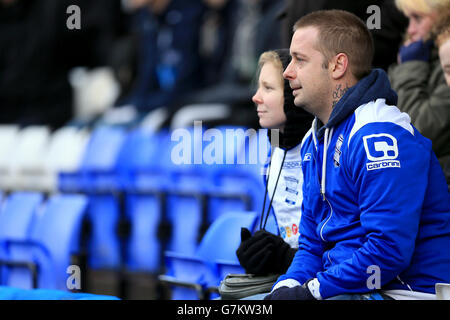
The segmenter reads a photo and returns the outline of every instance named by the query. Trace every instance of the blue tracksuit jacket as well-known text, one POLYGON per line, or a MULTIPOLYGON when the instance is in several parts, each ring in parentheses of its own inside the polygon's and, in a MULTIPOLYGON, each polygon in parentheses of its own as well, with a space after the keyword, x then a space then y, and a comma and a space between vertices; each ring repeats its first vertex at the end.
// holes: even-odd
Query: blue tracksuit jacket
POLYGON ((442 170, 431 148, 431 142, 420 134, 411 124, 409 116, 395 107, 397 98, 384 71, 376 69, 348 90, 333 110, 329 122, 317 131, 317 120, 304 139, 301 147, 302 169, 304 177, 302 215, 300 226, 299 249, 287 273, 277 280, 294 279, 302 283, 312 278, 318 278, 322 299, 346 293, 358 293, 371 292, 367 282, 375 267, 380 271, 381 289, 401 289, 432 293, 436 282, 450 282, 450 198, 442 170))

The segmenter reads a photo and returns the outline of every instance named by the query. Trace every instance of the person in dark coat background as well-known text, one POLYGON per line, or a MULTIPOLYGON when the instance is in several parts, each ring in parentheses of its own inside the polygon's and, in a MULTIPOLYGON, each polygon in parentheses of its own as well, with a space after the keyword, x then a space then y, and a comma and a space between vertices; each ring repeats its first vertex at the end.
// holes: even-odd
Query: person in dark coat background
POLYGON ((117 101, 116 106, 131 105, 138 111, 144 114, 156 108, 170 106, 174 99, 179 99, 189 91, 200 87, 202 79, 198 70, 200 65, 199 44, 199 34, 201 19, 204 9, 202 2, 197 0, 165 0, 163 1, 133 1, 140 3, 133 8, 132 17, 132 32, 138 37, 137 60, 137 71, 136 78, 128 95, 117 101))
MULTIPOLYGON (((219 48, 222 58, 211 78, 211 65, 207 65, 212 59, 202 60, 202 66, 204 73, 209 75, 201 88, 192 92, 181 100, 176 101, 170 108, 171 113, 163 126, 169 126, 180 111, 182 113, 197 112, 193 109, 198 106, 207 108, 212 104, 219 104, 223 107, 221 112, 209 111, 212 117, 208 119, 202 109, 201 115, 195 120, 202 120, 206 126, 231 125, 259 128, 258 122, 251 99, 254 93, 254 77, 257 67, 258 56, 263 52, 281 47, 279 33, 281 22, 277 17, 284 4, 284 0, 228 0, 219 2, 223 2, 221 11, 222 17, 222 24, 215 32, 216 41, 222 42, 220 46, 216 46, 215 53, 219 48)), ((207 3, 216 2, 211 0, 203 0, 207 3)))
POLYGON ((76 66, 92 67, 105 65, 107 61, 107 54, 116 33, 120 26, 120 0, 98 0, 94 1, 84 0, 0 0, 0 123, 15 123, 23 126, 35 124, 49 125, 53 129, 63 126, 73 117, 72 90, 68 78, 69 70, 76 66), (70 16, 66 9, 71 5, 77 5, 81 12, 81 29, 70 30, 67 26, 67 20, 70 16))

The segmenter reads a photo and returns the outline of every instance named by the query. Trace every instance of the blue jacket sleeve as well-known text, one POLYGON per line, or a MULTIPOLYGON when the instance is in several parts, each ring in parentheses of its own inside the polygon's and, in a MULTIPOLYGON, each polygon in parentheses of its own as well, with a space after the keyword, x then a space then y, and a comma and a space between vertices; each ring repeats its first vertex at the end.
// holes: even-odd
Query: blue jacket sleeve
POLYGON ((396 278, 410 263, 414 251, 423 201, 425 195, 429 168, 430 146, 417 132, 413 134, 404 128, 392 123, 369 123, 356 132, 350 142, 346 160, 347 175, 354 186, 354 197, 359 204, 360 214, 360 223, 366 235, 364 243, 350 258, 333 266, 327 270, 316 274, 320 284, 320 292, 323 298, 351 292, 357 293, 368 292, 372 289, 367 283, 375 267, 379 269, 381 287, 396 278))

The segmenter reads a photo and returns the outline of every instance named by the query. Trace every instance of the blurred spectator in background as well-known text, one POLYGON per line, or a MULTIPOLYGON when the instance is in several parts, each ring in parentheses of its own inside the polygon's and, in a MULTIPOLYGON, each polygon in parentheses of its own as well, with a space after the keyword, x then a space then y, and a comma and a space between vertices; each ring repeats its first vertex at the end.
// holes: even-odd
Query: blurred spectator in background
POLYGON ((199 48, 201 60, 200 68, 203 75, 203 82, 202 87, 207 87, 219 83, 223 75, 227 59, 230 54, 230 49, 233 38, 233 31, 237 22, 236 14, 238 7, 238 0, 203 0, 205 7, 205 12, 202 21, 200 33, 200 39, 199 48))
MULTIPOLYGON (((181 101, 174 105, 165 124, 174 127, 186 125, 191 125, 194 120, 201 120, 207 125, 216 125, 223 124, 240 125, 250 127, 258 127, 258 122, 251 99, 254 91, 252 84, 256 70, 259 55, 263 52, 281 47, 279 34, 280 24, 277 17, 285 1, 279 0, 226 0, 222 1, 204 0, 210 11, 219 9, 216 3, 220 3, 221 13, 221 26, 215 29, 217 39, 215 52, 220 52, 224 59, 218 69, 210 69, 214 79, 209 78, 202 89, 194 92, 181 101), (221 30, 227 30, 224 35, 221 30)), ((201 43, 208 43, 208 39, 203 39, 201 43)), ((206 65, 208 60, 202 61, 202 65, 206 65)), ((204 32, 201 36, 207 36, 204 32)), ((215 36, 209 34, 210 38, 215 36)))
POLYGON ((69 70, 76 66, 96 67, 107 64, 108 51, 117 31, 120 27, 120 0, 13 0, 0 0, 0 102, 1 110, 0 123, 16 123, 21 125, 44 124, 57 128, 66 124, 74 116, 72 91, 68 77, 69 70), (70 15, 66 12, 69 5, 78 5, 81 10, 81 29, 68 30, 66 23, 70 15))
MULTIPOLYGON (((434 30, 435 41, 439 51, 439 55, 442 69, 443 69, 447 85, 450 87, 450 7, 448 7, 441 12, 440 11, 434 30)), ((445 173, 449 190, 450 192, 450 157, 444 164, 444 173, 445 173)))
POLYGON ((450 89, 447 85, 439 60, 438 51, 430 37, 432 27, 436 20, 438 13, 450 4, 450 0, 396 0, 397 5, 409 19, 409 24, 404 45, 399 50, 398 64, 393 65, 388 72, 393 88, 398 93, 398 108, 402 111, 407 112, 411 118, 413 125, 426 137, 432 141, 434 151, 443 167, 450 157, 450 89))
POLYGON ((301 1, 293 0, 286 0, 286 6, 281 16, 283 18, 282 23, 282 30, 283 46, 287 48, 290 44, 293 32, 292 28, 294 24, 298 19, 307 14, 314 11, 324 9, 339 9, 348 11, 353 13, 366 22, 373 12, 371 10, 368 14, 367 9, 372 5, 377 5, 380 9, 381 16, 380 19, 380 28, 369 28, 374 40, 375 52, 373 63, 373 67, 387 70, 391 64, 396 62, 397 53, 402 40, 404 31, 408 23, 406 18, 396 7, 393 0, 342 0, 338 1, 332 0, 305 0, 301 1))
MULTIPOLYGON (((128 106, 137 112, 137 119, 155 109, 161 107, 167 108, 177 99, 181 99, 186 93, 199 88, 202 84, 202 75, 200 71, 199 36, 204 6, 201 0, 124 0, 125 9, 132 12, 132 31, 137 37, 137 69, 136 78, 128 95, 118 100, 116 106, 128 106)), ((113 110, 109 116, 113 118, 113 114, 120 114, 120 110, 113 110)))
POLYGON ((443 69, 447 85, 450 87, 450 6, 440 12, 435 26, 434 27, 435 42, 439 50, 439 55, 442 69, 443 69))

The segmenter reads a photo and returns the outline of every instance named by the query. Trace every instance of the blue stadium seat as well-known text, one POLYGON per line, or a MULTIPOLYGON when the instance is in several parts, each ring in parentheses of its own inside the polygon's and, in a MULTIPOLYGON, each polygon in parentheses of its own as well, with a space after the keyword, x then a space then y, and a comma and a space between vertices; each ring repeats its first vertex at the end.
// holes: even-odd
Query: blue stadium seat
MULTIPOLYGON (((87 205, 87 197, 80 195, 53 195, 45 204, 42 210, 38 215, 30 230, 29 237, 24 240, 9 239, 5 241, 8 254, 7 261, 30 263, 36 265, 37 275, 37 287, 43 288, 63 290, 67 290, 67 286, 66 282, 68 275, 66 272, 67 268, 71 263, 71 257, 79 251, 81 227, 83 218, 85 214, 87 205)), ((26 289, 34 287, 31 271, 28 275, 22 274, 18 277, 8 277, 6 284, 12 286, 26 289)))
POLYGON ((66 291, 61 290, 45 289, 22 289, 14 287, 4 286, 0 286, 0 300, 121 300, 118 298, 113 296, 105 295, 101 295, 86 293, 74 293, 66 291))
POLYGON ((14 192, 7 197, 0 212, 0 241, 7 239, 19 239, 17 240, 25 239, 29 234, 30 227, 32 220, 39 205, 43 200, 43 194, 36 192, 14 192))
POLYGON ((122 184, 117 172, 119 156, 127 136, 127 130, 121 127, 107 126, 100 126, 93 131, 87 144, 80 167, 77 172, 67 173, 60 173, 59 189, 64 192, 80 192, 89 195, 88 215, 90 224, 89 259, 89 267, 96 269, 118 269, 121 265, 121 247, 117 232, 118 226, 121 218, 120 205, 120 199, 116 193, 122 189, 122 184))
POLYGON ((204 170, 204 166, 201 159, 203 148, 203 131, 199 128, 191 127, 172 133, 167 143, 165 158, 163 165, 164 171, 169 174, 170 180, 166 190, 166 209, 165 216, 172 228, 171 237, 167 246, 169 251, 188 254, 193 254, 197 247, 203 221, 203 196, 209 187, 211 180, 204 170), (181 156, 185 161, 179 161, 178 156, 181 156), (183 152, 178 153, 182 146, 183 152), (176 136, 181 132, 182 135, 176 136))
POLYGON ((71 298, 73 298, 69 300, 121 300, 121 299, 115 296, 107 295, 94 294, 84 293, 72 293, 71 298))
POLYGON ((60 172, 58 184, 59 190, 63 192, 86 192, 89 190, 97 190, 102 187, 110 190, 116 186, 115 176, 113 174, 117 153, 121 146, 124 136, 124 129, 116 127, 111 127, 106 126, 96 128, 91 134, 82 156, 81 164, 77 170, 73 172, 60 172))
POLYGON ((111 127, 105 126, 98 128, 92 132, 85 154, 82 165, 84 190, 96 192, 101 191, 108 191, 120 189, 120 183, 117 178, 117 168, 119 155, 127 136, 127 130, 121 127, 111 127))
POLYGON ((137 128, 129 132, 118 155, 117 164, 117 171, 120 177, 121 183, 126 190, 135 190, 140 189, 147 190, 164 188, 169 178, 163 167, 163 162, 170 160, 170 155, 167 143, 170 139, 170 135, 166 130, 156 133, 141 128, 137 128))
POLYGON ((219 273, 217 262, 228 265, 237 266, 239 263, 235 253, 240 243, 240 230, 243 226, 253 231, 258 215, 254 212, 229 212, 217 218, 206 232, 195 254, 196 255, 184 255, 171 252, 166 252, 166 264, 168 268, 168 272, 164 275, 160 276, 160 280, 175 286, 172 292, 172 299, 176 300, 183 299, 195 299, 202 298, 207 287, 208 288, 218 286, 222 277, 219 273))
POLYGON ((120 216, 120 206, 119 199, 113 195, 108 193, 104 194, 92 194, 88 195, 88 219, 90 226, 90 232, 88 246, 88 264, 91 269, 116 269, 120 268, 122 262, 120 252, 120 240, 117 233, 120 216))
POLYGON ((264 186, 262 173, 263 163, 267 157, 268 145, 267 132, 263 130, 256 132, 253 130, 240 127, 221 127, 220 130, 224 139, 224 157, 223 164, 214 166, 212 171, 215 189, 211 191, 208 219, 210 223, 223 213, 235 210, 250 210, 260 212, 263 200, 264 192, 264 186))
MULTIPOLYGON (((10 259, 20 259, 23 253, 20 250, 16 251, 8 251, 6 245, 8 240, 24 241, 30 237, 31 228, 35 220, 36 213, 43 200, 43 195, 35 192, 15 192, 8 196, 3 205, 0 214, 0 260, 6 262, 10 259)), ((15 269, 11 270, 4 265, 0 265, 0 284, 4 284, 7 278, 22 278, 24 274, 28 274, 28 271, 23 269, 15 269)))
POLYGON ((20 289, 12 287, 4 286, 0 286, 0 300, 14 300, 15 298, 17 293, 20 289))
POLYGON ((198 240, 202 223, 202 207, 201 200, 198 198, 193 196, 173 195, 167 195, 167 216, 170 222, 172 231, 170 240, 168 244, 168 250, 186 254, 194 254, 198 244, 198 240))
POLYGON ((127 244, 126 266, 129 271, 134 271, 156 273, 160 270, 163 245, 158 233, 162 217, 163 204, 162 193, 166 190, 170 180, 170 175, 162 169, 162 163, 167 161, 167 141, 170 137, 167 131, 155 133, 142 128, 138 128, 130 132, 120 153, 118 162, 121 166, 117 169, 125 191, 125 209, 126 217, 130 224, 130 232, 127 244))
MULTIPOLYGON (((245 271, 240 264, 236 259, 232 260, 224 260, 220 259, 216 261, 217 271, 219 279, 223 279, 229 274, 238 274, 245 273, 245 271)), ((264 229, 268 232, 279 235, 279 230, 276 219, 274 215, 272 210, 271 210, 266 222, 264 229)), ((253 233, 259 230, 261 216, 258 214, 256 221, 253 226, 253 229, 248 229, 253 233)))
POLYGON ((161 209, 159 200, 156 196, 148 195, 131 194, 127 196, 127 215, 131 223, 130 235, 127 248, 127 261, 126 266, 129 271, 149 272, 154 273, 159 271, 161 264, 161 243, 158 237, 158 231, 160 220, 161 209))
POLYGON ((205 157, 209 154, 206 150, 211 149, 215 149, 212 155, 214 160, 214 164, 205 164, 205 168, 209 173, 211 181, 211 186, 209 190, 207 220, 208 225, 224 213, 231 211, 242 211, 249 208, 240 196, 245 195, 237 190, 241 186, 235 185, 230 188, 226 189, 223 184, 218 178, 221 172, 233 172, 237 161, 238 151, 244 142, 243 135, 245 128, 230 126, 222 126, 209 129, 205 132, 205 141, 212 141, 206 144, 205 149, 205 157), (241 135, 236 135, 237 132, 241 132, 241 135))

